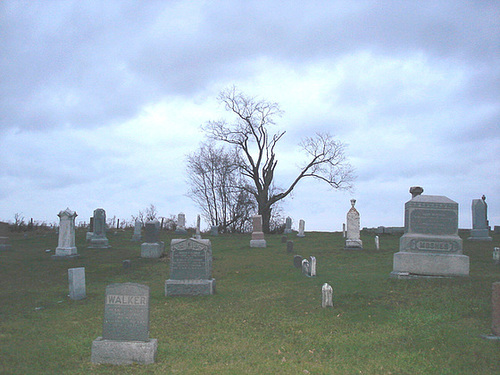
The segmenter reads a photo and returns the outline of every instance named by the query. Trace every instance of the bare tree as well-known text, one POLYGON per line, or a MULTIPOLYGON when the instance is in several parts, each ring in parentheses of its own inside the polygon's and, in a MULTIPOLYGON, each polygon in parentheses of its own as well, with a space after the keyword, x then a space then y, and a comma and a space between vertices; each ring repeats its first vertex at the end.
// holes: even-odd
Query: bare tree
POLYGON ((233 151, 228 152, 222 147, 218 148, 212 143, 202 143, 197 151, 187 156, 188 183, 190 187, 188 194, 201 208, 203 217, 213 226, 218 226, 220 232, 236 232, 245 230, 250 218, 251 211, 255 209, 255 202, 253 198, 243 186, 245 183, 240 176, 239 169, 240 162, 237 152, 233 151))
POLYGON ((151 204, 144 210, 140 210, 137 215, 131 215, 133 221, 134 223, 137 219, 138 220, 142 223, 143 226, 147 221, 149 221, 157 219, 158 213, 156 207, 152 204, 151 204))
POLYGON ((273 133, 269 130, 274 124, 274 118, 283 114, 277 103, 260 100, 247 96, 234 87, 220 93, 218 100, 225 105, 225 109, 234 115, 234 122, 228 123, 224 120, 206 122, 203 128, 209 138, 216 141, 221 141, 232 145, 239 156, 239 167, 242 175, 249 179, 250 183, 243 186, 246 191, 255 197, 258 208, 258 213, 262 216, 264 232, 269 232, 273 205, 289 195, 300 180, 306 177, 312 177, 325 182, 335 189, 347 189, 352 187, 352 182, 354 178, 353 171, 345 156, 345 145, 341 142, 334 139, 327 133, 320 133, 302 140, 301 145, 308 158, 306 163, 302 165, 296 178, 284 189, 274 187, 274 174, 278 162, 275 151, 276 145, 284 135, 286 131, 278 131, 273 133))

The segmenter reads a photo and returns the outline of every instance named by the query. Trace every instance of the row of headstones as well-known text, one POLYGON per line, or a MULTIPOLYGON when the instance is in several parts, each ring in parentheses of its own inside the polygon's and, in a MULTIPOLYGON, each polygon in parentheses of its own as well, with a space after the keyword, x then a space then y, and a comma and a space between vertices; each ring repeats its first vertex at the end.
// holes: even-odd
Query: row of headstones
MULTIPOLYGON (((285 221, 285 225, 284 234, 288 234, 293 232, 292 227, 292 219, 289 217, 287 217, 285 221)), ((299 227, 297 236, 300 237, 305 237, 305 221, 302 219, 300 219, 299 222, 299 227)))

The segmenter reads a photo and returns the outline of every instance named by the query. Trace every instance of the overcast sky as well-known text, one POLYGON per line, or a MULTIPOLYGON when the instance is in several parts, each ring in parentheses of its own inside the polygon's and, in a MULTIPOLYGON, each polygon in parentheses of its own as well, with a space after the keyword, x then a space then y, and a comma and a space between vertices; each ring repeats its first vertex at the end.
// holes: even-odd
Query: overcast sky
POLYGON ((277 185, 284 187, 295 177, 302 155, 298 146, 301 137, 327 131, 348 145, 347 154, 357 174, 354 191, 335 191, 318 181, 304 180, 284 203, 284 216, 306 220, 306 230, 340 231, 352 198, 356 198, 362 227, 403 226, 404 203, 410 198, 409 186, 422 186, 425 194, 446 196, 460 204, 459 227, 471 228, 471 200, 486 195, 490 225, 500 225, 500 1, 488 1, 247 1, 21 1, 3 0, 0 6, 0 220, 13 220, 15 213, 40 221, 58 222, 57 213, 67 207, 78 212, 77 221, 88 221, 95 207, 105 208, 107 216, 130 220, 132 215, 154 203, 162 217, 185 211, 188 225, 194 225, 199 210, 187 196, 185 155, 196 150, 204 137, 199 125, 227 115, 215 98, 221 90, 235 85, 247 94, 279 103, 285 114, 277 120, 276 129, 287 131, 278 148, 277 185))

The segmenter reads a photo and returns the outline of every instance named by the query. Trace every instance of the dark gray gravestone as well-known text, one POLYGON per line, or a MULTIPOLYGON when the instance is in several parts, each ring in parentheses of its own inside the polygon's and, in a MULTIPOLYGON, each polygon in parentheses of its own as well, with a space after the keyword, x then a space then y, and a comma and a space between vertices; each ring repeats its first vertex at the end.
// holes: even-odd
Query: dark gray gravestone
POLYGON ((89 232, 93 232, 94 230, 94 217, 90 217, 89 230, 89 232))
POLYGON ((295 267, 300 269, 302 266, 302 258, 303 260, 302 256, 298 255, 295 255, 293 259, 293 263, 295 267))
POLYGON ((281 239, 281 243, 286 243, 287 241, 287 236, 282 236, 281 239))
POLYGON ((215 293, 215 279, 212 278, 212 253, 210 240, 202 239, 173 239, 171 242, 170 265, 170 277, 165 284, 165 296, 186 295, 209 295, 215 293))
POLYGON ((145 227, 145 242, 148 243, 157 243, 159 242, 159 238, 158 221, 154 220, 155 221, 150 221, 146 222, 145 227))
POLYGON ((293 248, 294 242, 290 240, 291 241, 287 241, 287 253, 291 253, 293 252, 293 248))
POLYGON ((132 341, 149 341, 149 287, 147 286, 135 283, 117 283, 106 286, 106 291, 103 330, 103 340, 132 341))

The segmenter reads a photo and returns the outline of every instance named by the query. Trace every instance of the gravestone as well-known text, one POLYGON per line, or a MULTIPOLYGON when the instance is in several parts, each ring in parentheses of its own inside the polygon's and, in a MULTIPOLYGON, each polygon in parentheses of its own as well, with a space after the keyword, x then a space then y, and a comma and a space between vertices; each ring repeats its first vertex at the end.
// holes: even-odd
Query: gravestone
POLYGON ((257 247, 264 248, 267 246, 266 241, 264 237, 264 233, 262 231, 262 216, 260 215, 256 215, 254 216, 253 217, 253 228, 252 237, 250 243, 250 247, 257 247))
POLYGON ((183 213, 179 213, 178 216, 177 224, 175 232, 177 234, 187 234, 187 231, 185 227, 185 214, 183 213))
POLYGON ((292 233, 292 220, 289 216, 288 218, 287 216, 285 224, 285 228, 284 232, 285 234, 292 233))
POLYGON ((347 214, 346 223, 346 233, 345 250, 362 250, 362 242, 360 238, 360 215, 354 206, 356 202, 356 199, 351 199, 351 207, 347 214))
POLYGON ((149 338, 150 291, 148 286, 134 283, 117 283, 106 286, 103 328, 103 335, 92 342, 91 363, 110 364, 118 365, 135 363, 144 364, 154 363, 157 349, 157 340, 149 338))
POLYGON ((305 221, 302 219, 300 219, 299 222, 299 230, 297 236, 300 237, 305 237, 305 232, 304 234, 305 228, 305 221))
POLYGON ((297 268, 301 268, 302 266, 302 258, 303 260, 302 256, 298 255, 295 255, 293 259, 293 265, 297 268))
POLYGON ((322 287, 322 307, 324 308, 329 307, 333 307, 333 289, 328 283, 324 283, 322 287))
POLYGON ((104 209, 100 208, 94 210, 93 221, 93 234, 90 239, 90 246, 87 248, 96 248, 100 249, 105 248, 110 248, 109 242, 106 236, 106 213, 104 209))
POLYGON ((142 240, 142 236, 141 232, 142 228, 142 222, 139 220, 135 220, 134 231, 131 241, 140 241, 142 240))
POLYGON ((467 240, 478 241, 492 241, 492 237, 489 236, 489 225, 487 217, 487 210, 486 197, 483 195, 482 199, 472 199, 472 226, 471 235, 467 240))
POLYGON ((346 238, 346 225, 347 224, 343 223, 342 228, 343 238, 346 238))
POLYGON ((308 260, 303 258, 301 266, 302 270, 302 273, 307 276, 310 277, 310 264, 308 260))
POLYGON ((158 258, 162 256, 164 252, 164 243, 159 240, 159 224, 158 220, 154 220, 146 222, 145 227, 145 242, 141 244, 141 258, 158 258))
POLYGON ((168 296, 210 295, 215 293, 215 280, 212 276, 212 252, 210 240, 204 239, 174 239, 171 241, 170 264, 170 277, 165 283, 165 295, 168 296))
POLYGON ((58 239, 58 246, 55 251, 55 255, 52 255, 52 259, 67 259, 71 258, 78 257, 77 249, 75 245, 75 219, 78 213, 71 211, 68 207, 66 210, 59 212, 58 217, 59 215, 60 221, 58 239))
POLYGON ((0 222, 0 251, 8 251, 12 250, 11 244, 9 243, 9 239, 8 235, 10 231, 9 230, 9 224, 4 222, 0 222))
POLYGON ((500 262, 500 247, 494 247, 493 254, 493 260, 495 264, 499 264, 500 262))
POLYGON ((281 243, 287 243, 287 236, 282 236, 281 239, 281 243))
POLYGON ((218 236, 218 226, 211 226, 211 235, 214 236, 218 236))
POLYGON ((74 300, 78 300, 86 298, 85 272, 85 267, 80 267, 78 268, 72 268, 68 269, 69 291, 69 295, 70 299, 74 300))
POLYGON ((375 246, 376 250, 380 250, 380 242, 379 237, 377 234, 375 237, 375 246))
POLYGON ((89 228, 87 232, 86 233, 86 241, 90 241, 93 235, 93 222, 94 218, 92 217, 90 217, 89 224, 89 228))
POLYGON ((200 228, 201 224, 201 219, 199 214, 197 217, 196 230, 196 232, 194 236, 195 239, 201 239, 201 232, 200 228))
POLYGON ((287 242, 287 253, 293 253, 294 242, 290 240, 288 241, 287 242))
POLYGON ((310 256, 310 275, 311 277, 315 277, 317 275, 316 268, 316 258, 314 256, 310 256))
POLYGON ((421 195, 423 189, 419 187, 413 188, 409 189, 412 194, 412 199, 405 204, 405 233, 400 239, 399 252, 393 255, 393 271, 391 275, 395 277, 431 276, 469 276, 469 257, 462 254, 462 240, 458 235, 458 204, 445 196, 421 195))

